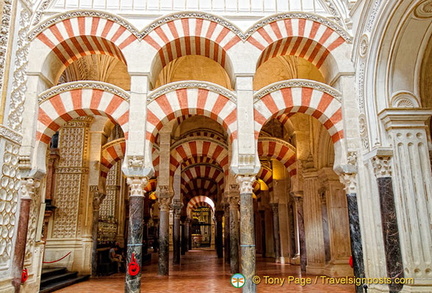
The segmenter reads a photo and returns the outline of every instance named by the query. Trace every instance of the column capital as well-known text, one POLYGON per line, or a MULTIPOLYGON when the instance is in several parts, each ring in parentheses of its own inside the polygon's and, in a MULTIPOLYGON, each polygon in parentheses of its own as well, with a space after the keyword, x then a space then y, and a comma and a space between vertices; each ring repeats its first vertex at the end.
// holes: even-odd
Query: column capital
POLYGON ((357 193, 357 181, 356 177, 357 173, 341 173, 339 177, 342 184, 344 184, 346 193, 347 194, 357 193))
POLYGON ((238 182, 240 189, 240 194, 252 194, 253 190, 253 184, 256 180, 256 179, 255 175, 237 175, 236 177, 236 181, 238 182))
POLYGON ((159 206, 160 210, 168 212, 170 209, 171 201, 171 197, 160 197, 158 198, 159 206))
POLYGON ((390 177, 392 176, 391 157, 392 156, 375 156, 371 159, 374 170, 375 175, 377 178, 390 177))
POLYGON ((232 195, 229 197, 228 198, 229 206, 233 208, 237 208, 238 210, 239 201, 240 199, 239 194, 235 194, 237 195, 232 195))
POLYGON ((99 191, 99 189, 97 185, 90 185, 90 193, 92 194, 93 198, 93 210, 99 210, 100 206, 102 202, 106 196, 106 194, 99 191))
POLYGON ((386 130, 397 128, 423 128, 427 127, 426 122, 432 114, 432 109, 404 108, 387 108, 380 112, 378 116, 383 122, 386 130))
POLYGON ((130 187, 130 196, 139 196, 144 197, 144 193, 145 193, 144 189, 148 182, 148 178, 146 177, 128 177, 127 179, 127 183, 130 187))
POLYGON ((40 186, 40 181, 32 178, 25 178, 27 179, 22 179, 20 182, 21 185, 19 191, 20 189, 20 198, 23 199, 28 200, 32 200, 34 196, 35 190, 37 188, 40 186))

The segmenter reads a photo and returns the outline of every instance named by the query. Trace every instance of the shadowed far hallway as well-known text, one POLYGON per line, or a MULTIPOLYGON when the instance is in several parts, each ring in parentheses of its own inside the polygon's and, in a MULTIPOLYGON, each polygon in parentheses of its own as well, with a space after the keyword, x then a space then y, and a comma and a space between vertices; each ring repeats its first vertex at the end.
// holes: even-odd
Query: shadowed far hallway
MULTIPOLYGON (((163 292, 174 292, 178 293, 189 292, 227 292, 238 293, 242 289, 234 288, 230 283, 231 274, 229 264, 225 264, 223 258, 217 258, 216 254, 214 250, 190 250, 182 258, 182 263, 179 265, 174 265, 170 262, 170 276, 157 276, 157 253, 152 253, 152 260, 150 265, 144 266, 141 284, 141 288, 142 292, 150 293, 163 292)), ((289 276, 310 278, 314 281, 317 276, 307 275, 301 275, 300 270, 300 266, 288 265, 282 265, 274 262, 274 258, 264 258, 257 256, 257 275, 261 277, 262 282, 257 287, 257 292, 306 292, 323 293, 327 292, 340 293, 351 293, 356 291, 353 285, 323 285, 319 277, 317 283, 304 286, 286 283, 289 276), (264 276, 279 278, 284 278, 285 282, 282 286, 274 284, 272 285, 264 283, 264 276)), ((73 285, 54 292, 63 293, 85 293, 96 292, 111 293, 124 292, 124 274, 118 273, 113 275, 104 277, 94 278, 88 281, 73 285)))

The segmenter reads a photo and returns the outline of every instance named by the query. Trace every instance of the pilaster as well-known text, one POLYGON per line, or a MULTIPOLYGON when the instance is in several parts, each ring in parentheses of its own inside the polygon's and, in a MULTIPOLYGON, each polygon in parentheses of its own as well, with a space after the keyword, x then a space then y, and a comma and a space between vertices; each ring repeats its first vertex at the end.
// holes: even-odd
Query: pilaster
MULTIPOLYGON (((399 230, 400 245, 403 263, 404 278, 415 278, 415 285, 404 285, 404 290, 420 292, 430 291, 432 284, 432 265, 430 261, 432 257, 432 232, 431 228, 432 220, 432 203, 430 199, 432 195, 432 177, 428 145, 428 136, 426 132, 427 127, 426 123, 431 115, 432 110, 416 109, 386 109, 378 115, 383 122, 393 148, 393 172, 394 202, 399 230)), ((381 193, 389 196, 391 189, 389 176, 384 159, 376 162, 378 179, 381 183, 381 193)), ((390 213, 392 208, 387 205, 381 207, 384 214, 390 213)), ((393 230, 396 224, 392 224, 388 229, 393 230)))

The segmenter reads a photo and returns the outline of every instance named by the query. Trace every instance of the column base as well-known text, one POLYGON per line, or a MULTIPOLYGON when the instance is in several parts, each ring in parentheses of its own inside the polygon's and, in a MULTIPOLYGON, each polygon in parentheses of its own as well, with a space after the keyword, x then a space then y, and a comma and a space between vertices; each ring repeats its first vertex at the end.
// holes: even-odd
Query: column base
POLYGON ((307 274, 318 275, 325 275, 325 264, 308 264, 306 268, 306 272, 307 274))
POLYGON ((325 270, 324 274, 331 277, 337 277, 354 276, 354 274, 353 270, 348 263, 348 260, 344 261, 339 260, 332 263, 330 263, 325 266, 325 270))
POLYGON ((295 265, 300 265, 300 260, 301 262, 300 255, 297 255, 293 257, 290 259, 290 264, 295 265))

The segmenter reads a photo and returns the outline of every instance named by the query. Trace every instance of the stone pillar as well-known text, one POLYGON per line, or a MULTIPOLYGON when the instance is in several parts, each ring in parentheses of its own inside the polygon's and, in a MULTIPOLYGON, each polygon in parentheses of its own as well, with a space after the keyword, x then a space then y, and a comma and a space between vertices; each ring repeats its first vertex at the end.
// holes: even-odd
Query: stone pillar
MULTIPOLYGON (((393 181, 395 208, 399 230, 399 237, 405 278, 415 278, 415 284, 404 284, 404 291, 411 292, 430 292, 432 284, 432 231, 431 227, 432 203, 432 177, 428 146, 427 122, 432 113, 432 110, 412 109, 387 109, 379 114, 389 135, 394 154, 392 158, 393 162, 393 181)), ((390 184, 388 179, 381 179, 380 193, 390 193, 390 184)), ((383 213, 390 213, 390 207, 386 207, 383 213)), ((399 270, 401 267, 391 269, 399 270)), ((387 228, 395 229, 395 226, 387 228)), ((390 239, 384 239, 385 243, 390 239)))
POLYGON ((90 192, 92 193, 93 197, 93 209, 92 238, 93 242, 92 251, 92 276, 96 276, 97 274, 97 263, 98 257, 97 253, 98 235, 99 213, 100 206, 103 200, 106 196, 106 194, 100 193, 98 189, 98 186, 90 186, 90 192))
POLYGON ((275 258, 275 262, 280 262, 280 256, 281 258, 280 249, 280 245, 279 216, 279 210, 278 208, 279 204, 277 203, 270 203, 271 209, 272 207, 273 223, 273 230, 274 244, 275 258))
POLYGON ((339 182, 339 177, 332 168, 323 168, 318 171, 322 187, 318 190, 322 201, 323 226, 326 262, 327 263, 325 273, 326 275, 335 277, 352 275, 352 269, 349 265, 349 258, 351 254, 350 242, 348 237, 345 236, 349 234, 349 227, 348 210, 346 196, 343 190, 344 186, 339 182))
MULTIPOLYGON (((225 255, 224 260, 225 258, 225 263, 230 264, 230 251, 231 253, 230 244, 230 206, 229 202, 225 204, 224 210, 225 208, 224 217, 224 251, 225 255)), ((227 194, 224 200, 229 201, 227 198, 227 194)))
POLYGON ((266 258, 266 240, 265 215, 265 210, 259 210, 261 227, 261 238, 262 248, 261 246, 262 252, 262 257, 266 258))
POLYGON ((325 266, 325 251, 322 216, 321 199, 318 192, 320 185, 317 172, 313 169, 303 169, 304 187, 304 219, 307 253, 307 272, 313 274, 323 274, 325 266))
POLYGON ((12 284, 15 289, 15 293, 20 292, 21 280, 24 263, 25 254, 27 238, 28 227, 29 222, 31 201, 34 196, 35 190, 39 185, 40 183, 30 178, 28 179, 21 180, 21 186, 19 191, 20 197, 20 207, 18 225, 16 235, 14 253, 12 263, 12 284))
POLYGON ((173 263, 176 264, 180 264, 181 253, 181 249, 180 228, 180 222, 181 210, 183 205, 179 199, 174 199, 173 204, 172 204, 174 220, 173 225, 173 263))
POLYGON ((222 228, 223 220, 223 210, 218 210, 215 212, 216 216, 216 250, 218 258, 222 258, 223 256, 223 232, 222 228))
POLYGON ((141 292, 141 276, 142 254, 143 228, 144 194, 144 189, 148 182, 147 177, 127 177, 127 183, 130 187, 129 202, 129 223, 128 230, 127 253, 127 258, 126 262, 128 268, 130 263, 134 260, 139 264, 140 268, 139 272, 136 276, 131 276, 126 268, 126 277, 125 292, 130 293, 141 292))
POLYGON ((180 222, 181 238, 181 255, 185 255, 185 254, 187 251, 187 245, 186 228, 186 216, 183 216, 183 214, 180 218, 181 224, 180 222))
POLYGON ((229 198, 230 214, 229 218, 230 228, 230 265, 231 273, 234 274, 239 272, 239 220, 238 216, 239 206, 239 202, 240 198, 236 191, 238 188, 238 184, 231 184, 230 188, 231 194, 229 198))
MULTIPOLYGON (((342 183, 344 183, 347 197, 350 230, 351 250, 352 255, 354 262, 354 274, 356 278, 364 278, 365 274, 363 254, 362 240, 359 217, 356 188, 357 183, 356 178, 356 173, 342 173, 340 177, 342 183)), ((362 286, 356 286, 356 293, 363 293, 363 290, 362 286)))
MULTIPOLYGON (((161 194, 159 196, 159 204, 160 212, 159 219, 160 217, 159 228, 159 254, 158 271, 158 275, 168 275, 169 271, 169 215, 171 199, 168 192, 168 187, 164 186, 161 190, 161 194)), ((162 186, 158 187, 161 188, 162 186)))
MULTIPOLYGON (((391 173, 391 161, 392 151, 380 149, 381 150, 377 150, 377 155, 372 158, 372 162, 377 180, 380 201, 382 228, 386 258, 387 276, 392 279, 397 278, 403 278, 404 275, 401 250, 399 238, 399 232, 397 220, 397 216, 394 197, 391 173)), ((397 284, 393 282, 389 286, 390 292, 398 292, 402 290, 403 284, 397 284)))
POLYGON ((185 227, 185 236, 184 234, 186 248, 186 252, 189 251, 192 247, 191 248, 190 226, 191 219, 187 218, 184 225, 185 227))
POLYGON ((291 193, 294 199, 295 203, 295 216, 297 228, 296 239, 297 246, 297 250, 296 254, 299 255, 300 259, 301 271, 306 273, 307 259, 307 252, 305 238, 304 216, 303 205, 303 192, 297 191, 299 192, 293 192, 291 193))
POLYGON ((254 228, 253 202, 252 193, 253 189, 252 184, 256 180, 255 176, 248 176, 240 175, 236 178, 240 188, 240 238, 241 260, 241 272, 245 277, 245 284, 242 288, 242 292, 247 293, 252 293, 256 292, 256 286, 252 281, 252 277, 255 276, 255 269, 256 265, 255 258, 256 258, 254 228))

